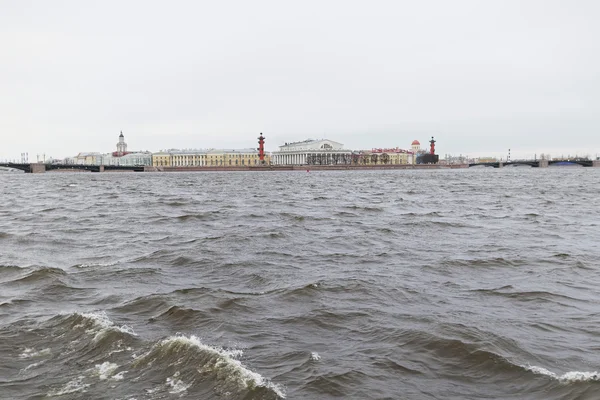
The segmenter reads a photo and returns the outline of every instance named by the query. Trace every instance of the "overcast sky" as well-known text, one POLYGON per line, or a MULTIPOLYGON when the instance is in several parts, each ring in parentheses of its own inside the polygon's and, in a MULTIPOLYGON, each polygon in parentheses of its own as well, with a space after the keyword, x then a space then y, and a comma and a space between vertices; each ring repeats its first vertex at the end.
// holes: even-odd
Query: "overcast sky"
POLYGON ((272 151, 285 142, 325 137, 345 144, 346 148, 398 147, 409 148, 413 138, 425 145, 430 136, 436 136, 438 154, 505 155, 510 147, 513 157, 564 153, 600 155, 600 0, 518 0, 270 1, 80 1, 54 1, 0 0, 0 158, 19 158, 21 152, 28 152, 30 161, 38 154, 60 158, 83 151, 114 152, 121 129, 130 149, 156 151, 167 148, 256 147, 259 132, 265 133, 267 150, 272 151))

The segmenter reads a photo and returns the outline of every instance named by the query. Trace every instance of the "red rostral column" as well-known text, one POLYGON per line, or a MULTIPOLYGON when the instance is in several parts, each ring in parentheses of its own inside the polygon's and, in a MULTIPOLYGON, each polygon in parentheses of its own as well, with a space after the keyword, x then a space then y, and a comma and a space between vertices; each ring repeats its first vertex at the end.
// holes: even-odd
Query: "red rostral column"
POLYGON ((430 146, 430 154, 433 155, 435 154, 435 146, 436 140, 435 142, 433 135, 430 141, 429 140, 430 146))
POLYGON ((258 138, 259 148, 257 149, 259 152, 259 157, 261 164, 264 164, 264 142, 265 138, 263 137, 262 133, 260 133, 260 137, 258 138))

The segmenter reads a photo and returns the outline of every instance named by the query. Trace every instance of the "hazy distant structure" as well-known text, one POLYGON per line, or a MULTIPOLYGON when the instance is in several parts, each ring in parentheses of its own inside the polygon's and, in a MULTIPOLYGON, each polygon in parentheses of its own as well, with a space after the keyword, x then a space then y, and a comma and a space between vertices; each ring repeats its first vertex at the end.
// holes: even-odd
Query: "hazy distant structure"
POLYGON ((413 153, 414 154, 415 154, 419 153, 421 149, 420 148, 420 142, 417 140, 413 140, 412 144, 411 145, 411 149, 413 153))
POLYGON ((117 144, 117 151, 112 155, 118 157, 119 157, 123 156, 127 154, 127 145, 124 140, 124 136, 122 131, 121 130, 119 138, 119 142, 117 144))
POLYGON ((403 165, 414 164, 415 160, 414 153, 412 150, 407 150, 396 147, 394 148, 374 148, 370 150, 360 150, 354 153, 352 163, 362 165, 403 165))
POLYGON ((148 166, 152 164, 152 153, 145 151, 128 151, 127 148, 122 131, 120 131, 119 140, 117 144, 117 150, 111 153, 103 154, 95 152, 82 152, 74 157, 68 157, 63 161, 67 164, 86 165, 124 166, 148 166))

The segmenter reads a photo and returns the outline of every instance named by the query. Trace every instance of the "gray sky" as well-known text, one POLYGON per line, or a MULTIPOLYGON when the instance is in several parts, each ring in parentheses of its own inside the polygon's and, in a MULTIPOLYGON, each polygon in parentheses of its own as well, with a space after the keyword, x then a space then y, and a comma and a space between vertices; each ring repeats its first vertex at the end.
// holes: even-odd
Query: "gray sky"
POLYGON ((543 152, 600 155, 600 0, 523 0, 267 1, 54 1, 0 0, 0 158, 17 158, 24 152, 64 158, 82 151, 112 152, 122 129, 130 149, 156 151, 167 148, 255 147, 259 131, 267 136, 267 150, 273 151, 282 143, 320 137, 338 141, 353 149, 400 146, 407 149, 414 138, 424 145, 430 136, 436 136, 438 154, 505 155, 510 147, 513 158, 543 152))

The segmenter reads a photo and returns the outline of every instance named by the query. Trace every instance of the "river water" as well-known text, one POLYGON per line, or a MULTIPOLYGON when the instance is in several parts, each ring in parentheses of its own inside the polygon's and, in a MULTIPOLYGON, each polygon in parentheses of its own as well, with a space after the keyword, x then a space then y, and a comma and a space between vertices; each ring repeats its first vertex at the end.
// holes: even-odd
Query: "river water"
POLYGON ((600 367, 600 169, 559 167, 543 169, 521 168, 452 170, 177 173, 93 173, 0 174, 0 399, 275 399, 600 399, 600 367))

